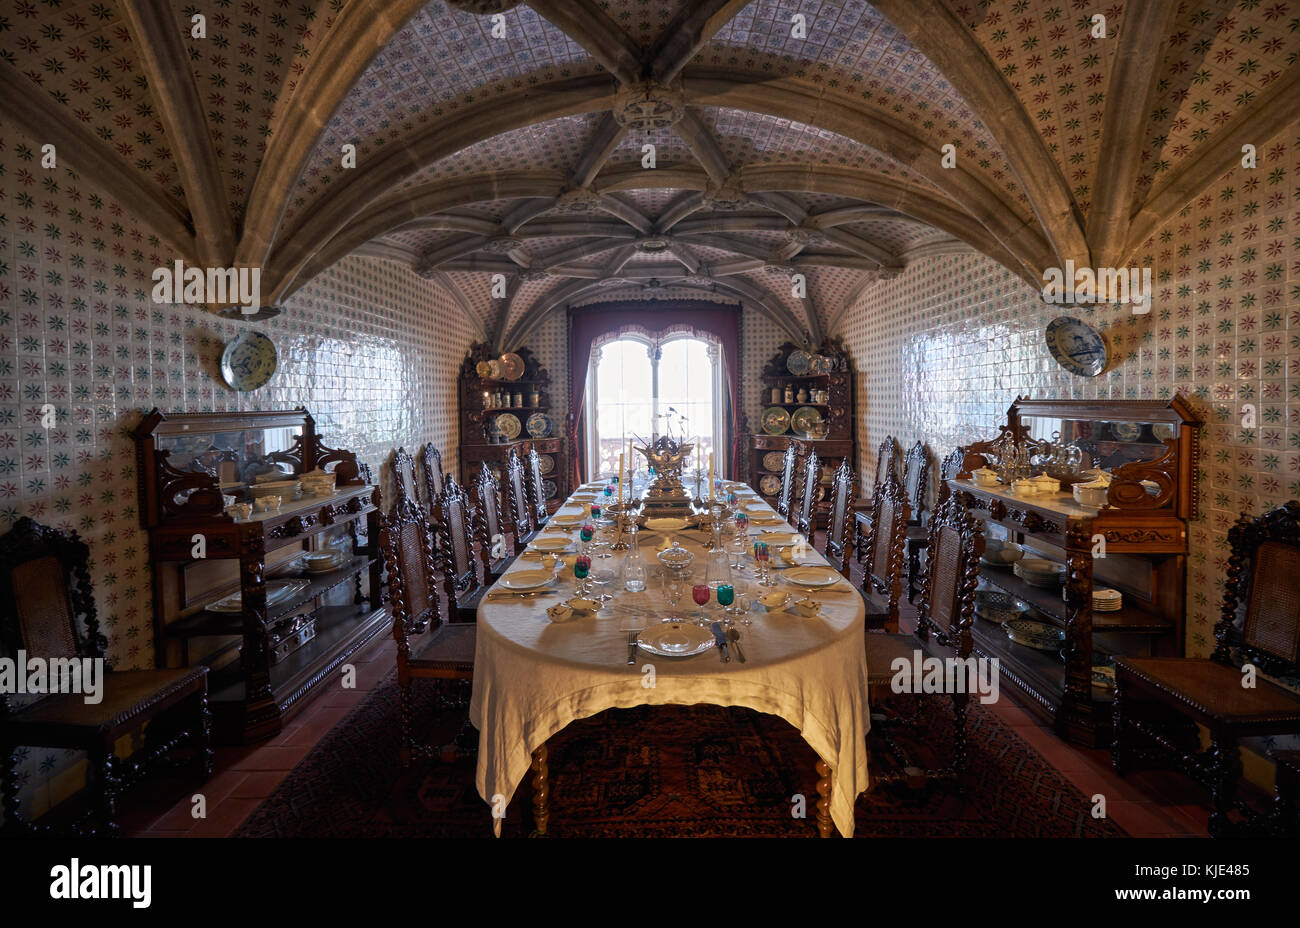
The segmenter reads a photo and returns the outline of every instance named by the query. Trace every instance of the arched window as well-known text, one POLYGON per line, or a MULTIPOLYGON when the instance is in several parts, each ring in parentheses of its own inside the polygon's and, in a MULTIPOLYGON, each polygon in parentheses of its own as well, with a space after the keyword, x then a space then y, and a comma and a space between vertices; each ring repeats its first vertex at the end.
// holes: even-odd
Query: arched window
POLYGON ((593 346, 587 391, 587 473, 594 475, 610 475, 617 471, 619 451, 626 451, 628 438, 652 440, 670 429, 675 438, 683 430, 697 445, 686 468, 707 468, 709 454, 714 452, 718 474, 725 471, 725 443, 718 440, 725 432, 722 419, 724 383, 718 343, 687 334, 669 335, 657 341, 638 334, 624 334, 593 346))

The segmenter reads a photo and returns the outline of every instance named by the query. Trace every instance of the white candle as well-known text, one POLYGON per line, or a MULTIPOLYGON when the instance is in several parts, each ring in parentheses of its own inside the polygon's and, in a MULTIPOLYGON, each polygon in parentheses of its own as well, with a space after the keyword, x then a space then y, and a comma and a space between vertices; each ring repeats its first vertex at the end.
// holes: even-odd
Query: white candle
POLYGON ((709 502, 711 506, 714 499, 714 457, 712 451, 709 456, 709 502))
POLYGON ((619 491, 618 500, 620 504, 623 502, 624 466, 624 454, 620 449, 619 462, 619 491))

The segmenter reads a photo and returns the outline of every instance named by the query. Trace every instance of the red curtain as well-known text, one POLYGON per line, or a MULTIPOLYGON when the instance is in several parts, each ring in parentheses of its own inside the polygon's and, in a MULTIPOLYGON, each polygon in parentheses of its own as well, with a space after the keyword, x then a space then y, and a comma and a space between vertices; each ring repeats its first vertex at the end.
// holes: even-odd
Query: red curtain
POLYGON ((585 391, 592 345, 605 336, 624 331, 634 331, 656 338, 673 332, 686 332, 715 339, 720 343, 727 376, 731 452, 728 457, 729 467, 734 468, 737 457, 740 432, 739 416, 740 320, 741 308, 707 301, 637 302, 619 301, 568 309, 569 351, 569 409, 567 431, 571 472, 575 486, 585 479, 585 391))

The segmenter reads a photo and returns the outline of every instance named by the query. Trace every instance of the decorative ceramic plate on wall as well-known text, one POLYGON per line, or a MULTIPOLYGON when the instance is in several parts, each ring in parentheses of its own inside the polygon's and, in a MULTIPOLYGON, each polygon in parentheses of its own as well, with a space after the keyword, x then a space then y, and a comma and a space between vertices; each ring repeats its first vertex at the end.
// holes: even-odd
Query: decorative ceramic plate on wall
POLYGON ((759 488, 762 493, 770 496, 774 496, 778 494, 781 487, 781 483, 779 478, 772 474, 767 474, 760 479, 759 488))
POLYGON ((525 367, 523 360, 518 354, 512 353, 506 353, 501 356, 500 361, 502 377, 507 380, 512 381, 518 380, 522 375, 525 367))
POLYGON ((548 501, 555 498, 558 492, 557 484, 553 481, 549 480, 544 480, 542 481, 545 498, 548 501))
POLYGON ((812 357, 808 352, 801 349, 796 349, 790 353, 787 359, 787 368, 792 375, 799 376, 803 376, 809 373, 811 367, 812 357))
POLYGON ((549 474, 554 470, 555 464, 554 457, 549 454, 540 454, 539 457, 540 468, 543 475, 549 474))
POLYGON ((486 361, 481 361, 476 364, 475 370, 478 376, 483 379, 491 378, 492 370, 490 362, 486 361))
POLYGON ((772 406, 764 410, 761 416, 761 422, 764 432, 770 435, 781 435, 788 431, 790 423, 790 416, 788 411, 778 406, 772 406))
POLYGON ((221 373, 226 382, 232 389, 242 392, 252 391, 266 384, 274 374, 278 363, 278 353, 271 339, 259 332, 249 331, 243 333, 226 345, 221 360, 221 373))
POLYGON ((819 410, 808 405, 797 409, 791 417, 791 424, 794 432, 804 438, 813 437, 819 437, 816 433, 821 432, 824 424, 822 416, 819 410))
POLYGON ((784 463, 784 456, 783 452, 772 451, 765 454, 762 460, 763 467, 767 470, 776 473, 783 473, 784 463))
POLYGON ((1109 357, 1108 345, 1103 335, 1077 318, 1061 315, 1048 324, 1045 335, 1048 350, 1057 363, 1069 372, 1081 376, 1097 376, 1106 368, 1109 357))
POLYGON ((503 413, 495 418, 495 423, 497 427, 507 440, 512 441, 518 437, 521 431, 521 425, 519 419, 511 413, 503 413))
POLYGON ((526 425, 526 429, 531 437, 537 439, 548 437, 551 430, 551 421, 548 416, 542 413, 534 413, 527 418, 526 425))

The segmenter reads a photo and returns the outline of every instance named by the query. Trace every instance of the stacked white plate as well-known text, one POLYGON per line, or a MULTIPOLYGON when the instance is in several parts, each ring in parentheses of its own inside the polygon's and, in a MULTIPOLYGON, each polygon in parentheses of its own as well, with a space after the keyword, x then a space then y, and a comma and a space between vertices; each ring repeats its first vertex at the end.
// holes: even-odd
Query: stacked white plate
POLYGON ((304 555, 303 562, 305 570, 309 573, 326 573, 337 569, 342 566, 348 556, 341 550, 314 552, 304 555))
POLYGON ((1058 586, 1064 581, 1065 565, 1042 558, 1033 558, 1027 557, 1015 562, 1013 569, 1015 574, 1031 586, 1046 588, 1050 588, 1058 586))
POLYGON ((1106 588, 1094 588, 1092 595, 1092 607, 1094 611, 1107 612, 1121 611, 1123 603, 1122 594, 1118 590, 1106 588))

